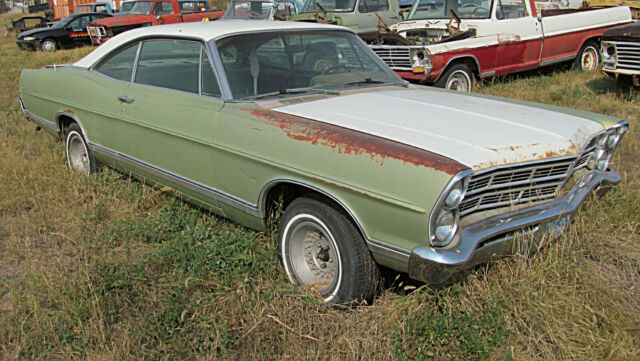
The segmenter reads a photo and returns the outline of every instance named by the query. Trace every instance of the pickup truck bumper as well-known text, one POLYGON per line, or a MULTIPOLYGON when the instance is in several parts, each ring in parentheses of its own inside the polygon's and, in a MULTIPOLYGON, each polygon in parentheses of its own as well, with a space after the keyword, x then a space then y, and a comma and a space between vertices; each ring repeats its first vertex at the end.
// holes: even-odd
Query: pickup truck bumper
POLYGON ((592 170, 581 177, 563 198, 550 202, 491 217, 466 226, 461 229, 458 242, 451 248, 440 249, 420 246, 413 249, 409 261, 409 277, 431 284, 443 284, 448 282, 459 272, 479 264, 514 254, 520 250, 536 250, 547 241, 560 235, 570 223, 584 201, 595 191, 599 194, 605 193, 610 186, 620 182, 620 176, 613 170, 606 171, 592 170))

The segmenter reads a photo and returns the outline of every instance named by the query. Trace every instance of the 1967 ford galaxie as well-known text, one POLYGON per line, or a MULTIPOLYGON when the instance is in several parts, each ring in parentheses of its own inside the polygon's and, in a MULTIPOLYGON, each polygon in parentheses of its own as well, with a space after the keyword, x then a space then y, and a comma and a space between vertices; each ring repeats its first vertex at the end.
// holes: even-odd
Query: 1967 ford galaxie
POLYGON ((65 140, 68 166, 87 174, 97 172, 99 163, 137 175, 149 182, 170 185, 192 202, 257 230, 265 229, 270 214, 279 202, 285 208, 279 224, 279 245, 286 273, 292 282, 313 287, 330 303, 373 298, 378 282, 378 264, 409 274, 413 279, 443 284, 468 267, 513 253, 517 244, 539 245, 561 232, 590 193, 620 181, 619 175, 608 167, 611 156, 627 128, 627 122, 607 116, 556 107, 408 85, 390 70, 350 29, 321 24, 231 20, 224 22, 194 23, 141 28, 121 34, 74 64, 21 72, 20 100, 26 117, 65 140))

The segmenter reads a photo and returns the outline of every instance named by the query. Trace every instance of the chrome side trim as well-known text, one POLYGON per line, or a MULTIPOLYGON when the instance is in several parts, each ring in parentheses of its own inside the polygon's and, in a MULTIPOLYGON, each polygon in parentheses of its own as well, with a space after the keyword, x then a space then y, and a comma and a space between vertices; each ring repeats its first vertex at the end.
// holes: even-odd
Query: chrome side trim
POLYGON ((491 77, 495 75, 496 71, 490 71, 488 72, 480 73, 480 77, 482 78, 491 77))
POLYGON ((26 117, 31 120, 38 124, 40 126, 48 129, 56 133, 60 131, 60 130, 57 124, 53 122, 47 120, 43 118, 36 115, 30 111, 25 109, 24 108, 21 100, 20 99, 20 104, 22 109, 25 116, 26 117))
POLYGON ((253 216, 261 217, 260 213, 256 205, 220 190, 181 176, 166 170, 129 156, 94 143, 89 142, 89 146, 90 150, 97 153, 118 161, 125 163, 137 169, 151 174, 166 181, 195 192, 238 209, 253 216))
POLYGON ((328 192, 322 189, 312 185, 292 179, 281 178, 269 181, 262 189, 259 196, 258 208, 261 218, 267 218, 266 210, 267 206, 266 201, 267 194, 274 186, 285 183, 292 184, 304 187, 319 193, 329 198, 338 204, 350 217, 354 222, 365 240, 370 250, 376 253, 404 262, 408 262, 410 251, 400 248, 394 246, 384 242, 376 240, 368 236, 364 228, 353 211, 340 200, 328 192))
POLYGON ((549 59, 541 62, 540 65, 543 66, 554 64, 562 62, 571 60, 576 58, 578 56, 574 54, 575 55, 570 55, 552 59, 549 59))

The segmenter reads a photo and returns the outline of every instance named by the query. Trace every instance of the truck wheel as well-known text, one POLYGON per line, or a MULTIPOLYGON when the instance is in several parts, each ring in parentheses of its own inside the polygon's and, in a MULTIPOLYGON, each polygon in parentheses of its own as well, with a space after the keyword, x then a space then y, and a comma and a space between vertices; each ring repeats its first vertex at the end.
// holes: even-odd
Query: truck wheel
POLYGON ((315 198, 301 197, 296 199, 288 206, 280 223, 278 238, 283 263, 287 276, 292 283, 314 288, 326 302, 333 304, 348 304, 354 301, 370 301, 375 296, 379 278, 379 271, 361 235, 345 215, 328 204, 315 198))
POLYGON ((42 41, 41 46, 41 50, 47 52, 52 52, 56 50, 57 46, 55 40, 51 39, 46 39, 42 41))
POLYGON ((69 168, 89 175, 96 173, 98 168, 97 165, 97 161, 89 150, 88 146, 84 138, 81 128, 76 123, 72 123, 67 129, 66 134, 65 148, 67 161, 69 168))
POLYGON ((451 90, 462 91, 470 92, 473 87, 473 74, 466 64, 455 64, 446 71, 435 84, 438 88, 439 87, 451 90))
POLYGON ((597 44, 593 42, 588 42, 583 45, 575 61, 574 66, 577 69, 581 69, 586 71, 590 71, 597 70, 600 62, 600 55, 597 44))

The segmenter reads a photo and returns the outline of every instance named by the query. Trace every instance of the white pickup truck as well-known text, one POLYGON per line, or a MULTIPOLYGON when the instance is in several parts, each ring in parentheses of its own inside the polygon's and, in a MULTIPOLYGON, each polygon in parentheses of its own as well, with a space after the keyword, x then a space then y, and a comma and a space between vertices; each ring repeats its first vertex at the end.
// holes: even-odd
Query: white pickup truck
POLYGON ((631 13, 628 7, 617 7, 602 9, 573 9, 537 11, 533 0, 417 0, 405 20, 391 26, 391 31, 385 34, 379 34, 365 39, 378 56, 403 78, 450 89, 468 91, 472 90, 474 75, 483 78, 526 70, 566 61, 575 61, 577 66, 586 69, 597 69, 600 60, 599 45, 600 37, 605 30, 614 26, 631 22, 631 13))

